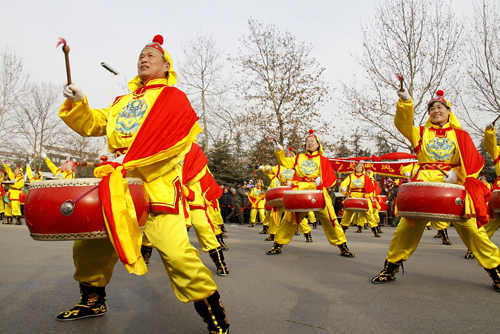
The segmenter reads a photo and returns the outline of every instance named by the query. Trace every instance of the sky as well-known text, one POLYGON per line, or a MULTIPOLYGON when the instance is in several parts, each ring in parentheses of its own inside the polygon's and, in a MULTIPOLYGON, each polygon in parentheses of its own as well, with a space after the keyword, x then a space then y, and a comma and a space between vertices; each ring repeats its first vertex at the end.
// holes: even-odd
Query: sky
MULTIPOLYGON (((273 23, 282 31, 287 30, 299 40, 312 44, 314 48, 311 54, 325 70, 324 77, 331 87, 338 86, 338 81, 350 81, 356 76, 357 80, 364 75, 352 56, 361 54, 361 24, 374 16, 377 0, 317 0, 301 1, 265 0, 243 1, 211 0, 155 1, 151 0, 131 1, 127 0, 45 1, 26 0, 21 2, 0 0, 0 53, 7 49, 21 57, 34 82, 49 82, 62 86, 66 78, 63 52, 56 45, 60 37, 65 38, 70 48, 70 61, 73 82, 77 83, 86 95, 92 108, 107 107, 110 99, 111 74, 99 64, 104 61, 119 72, 114 84, 114 95, 120 95, 125 92, 117 86, 133 78, 137 73, 136 63, 141 49, 157 34, 164 35, 163 47, 172 55, 174 70, 183 57, 182 48, 189 39, 200 33, 210 33, 216 38, 218 47, 235 57, 241 44, 238 39, 248 33, 247 20, 252 18, 265 24, 273 23)), ((471 9, 471 0, 453 0, 454 6, 460 15, 471 9)))

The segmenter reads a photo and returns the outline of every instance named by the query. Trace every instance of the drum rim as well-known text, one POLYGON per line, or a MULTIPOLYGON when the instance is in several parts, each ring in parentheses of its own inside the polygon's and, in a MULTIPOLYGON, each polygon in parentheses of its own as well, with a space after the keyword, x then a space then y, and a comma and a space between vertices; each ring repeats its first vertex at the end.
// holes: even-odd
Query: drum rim
POLYGON ((80 240, 95 239, 99 239, 108 238, 107 231, 96 231, 92 232, 68 233, 47 234, 39 233, 30 233, 30 235, 34 240, 43 241, 53 241, 80 240))
POLYGON ((273 206, 273 204, 280 203, 282 204, 283 202, 283 198, 278 198, 274 199, 271 200, 267 201, 266 200, 266 204, 270 206, 273 206))
MULTIPOLYGON (((99 178, 79 178, 75 179, 69 179, 53 180, 41 181, 31 184, 30 185, 29 190, 42 188, 63 187, 73 187, 94 186, 99 185, 99 182, 103 179, 99 178)), ((144 183, 141 179, 137 178, 126 178, 128 185, 144 185, 144 183)))
POLYGON ((310 189, 304 189, 302 190, 292 190, 284 191, 284 195, 291 194, 317 194, 322 193, 322 190, 310 189))
POLYGON ((292 190, 292 187, 290 186, 278 186, 270 188, 266 191, 268 191, 273 189, 284 188, 290 188, 288 189, 292 190))
POLYGON ((449 214, 430 213, 426 212, 403 211, 398 211, 398 215, 402 217, 408 218, 419 219, 425 219, 431 221, 443 221, 460 222, 464 222, 468 220, 468 219, 462 216, 449 214))
POLYGON ((367 200, 367 198, 357 197, 349 197, 345 199, 344 198, 344 202, 348 200, 361 200, 366 202, 367 200))
POLYGON ((442 182, 409 182, 401 185, 401 189, 403 187, 422 186, 422 185, 427 186, 434 187, 451 188, 463 190, 467 189, 462 185, 454 184, 442 182))

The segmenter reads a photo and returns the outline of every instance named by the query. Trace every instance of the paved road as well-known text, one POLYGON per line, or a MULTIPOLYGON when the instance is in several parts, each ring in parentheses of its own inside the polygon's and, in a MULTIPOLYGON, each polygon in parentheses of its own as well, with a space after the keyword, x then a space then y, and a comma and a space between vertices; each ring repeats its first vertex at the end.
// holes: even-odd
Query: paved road
MULTIPOLYGON (((321 227, 313 231, 314 243, 306 243, 303 236, 296 236, 280 255, 270 256, 264 254, 271 246, 258 232, 262 229, 259 224, 255 229, 244 226, 227 226, 229 238, 225 240, 230 250, 224 253, 230 272, 230 277, 214 276, 227 311, 232 334, 257 333, 441 333, 498 333, 500 326, 500 294, 494 291, 489 277, 476 261, 462 258, 466 249, 453 228, 449 232, 453 246, 442 246, 440 240, 432 238, 436 231, 426 231, 418 249, 405 266, 405 274, 399 273, 395 282, 383 285, 373 285, 368 281, 381 270, 391 237, 396 228, 386 227, 382 238, 374 238, 368 230, 356 235, 353 227, 347 231, 348 245, 356 255, 355 259, 340 258, 338 249, 329 245, 321 227)), ((140 277, 128 274, 118 263, 111 284, 106 288, 108 313, 101 317, 71 322, 59 322, 55 320, 55 314, 75 305, 79 297, 78 285, 73 278, 72 242, 45 242, 31 240, 26 226, 0 225, 0 333, 187 333, 207 333, 206 328, 191 304, 183 304, 176 299, 158 254, 154 252, 148 274, 140 277)), ((207 254, 202 253, 201 258, 215 275, 215 269, 207 254)), ((200 248, 193 230, 189 234, 193 245, 200 248)), ((493 237, 495 244, 500 244, 500 232, 493 237)))

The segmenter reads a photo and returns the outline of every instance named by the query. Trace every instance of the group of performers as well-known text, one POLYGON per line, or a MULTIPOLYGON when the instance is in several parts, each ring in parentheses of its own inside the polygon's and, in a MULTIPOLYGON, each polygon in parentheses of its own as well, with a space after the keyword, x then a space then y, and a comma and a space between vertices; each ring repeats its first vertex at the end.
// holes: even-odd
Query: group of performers
MULTIPOLYGON (((141 50, 137 64, 138 75, 129 82, 131 93, 116 98, 108 109, 91 109, 86 97, 76 84, 65 85, 63 93, 66 98, 58 115, 73 130, 83 136, 107 136, 109 151, 115 154, 116 160, 103 162, 95 171, 96 176, 107 180, 106 189, 113 194, 122 187, 124 175, 141 179, 149 196, 151 210, 143 233, 134 228, 126 238, 118 233, 109 233, 109 238, 76 240, 73 247, 75 271, 74 276, 80 287, 80 300, 77 305, 57 315, 59 321, 74 320, 102 315, 107 312, 105 287, 110 283, 115 264, 120 260, 129 272, 139 275, 145 274, 152 250, 157 249, 177 298, 183 303, 192 302, 211 333, 229 333, 229 326, 217 287, 210 271, 200 260, 199 253, 189 242, 186 226, 193 226, 202 250, 209 253, 220 276, 229 275, 222 251, 227 248, 223 240, 223 221, 217 199, 223 193, 207 166, 208 160, 196 142, 196 136, 202 131, 197 116, 184 93, 173 87, 177 78, 170 55, 162 46, 163 37, 157 36, 141 50)), ((451 106, 441 92, 428 103, 429 118, 423 127, 413 127, 413 102, 407 90, 401 90, 395 116, 395 126, 411 142, 418 159, 418 167, 404 174, 416 182, 440 182, 464 185, 467 191, 465 203, 467 221, 453 224, 469 250, 492 278, 494 288, 500 292, 500 256, 498 248, 489 239, 500 223, 498 215, 487 211, 487 204, 491 191, 477 179, 484 164, 483 159, 451 110, 451 106)), ((294 190, 317 190, 323 194, 325 207, 317 212, 289 212, 280 207, 265 211, 265 190, 260 180, 248 194, 243 187, 238 188, 234 203, 235 208, 226 221, 234 216, 243 221, 241 206, 246 195, 251 204, 250 228, 255 225, 257 214, 263 224, 262 234, 269 234, 268 241, 275 241, 267 255, 280 254, 299 228, 308 242, 312 242, 311 231, 306 216, 314 223, 317 216, 330 244, 339 248, 341 257, 353 258, 355 254, 348 249, 345 231, 352 222, 353 212, 345 211, 339 224, 328 189, 336 185, 337 179, 329 160, 325 157, 319 136, 311 130, 305 137, 303 152, 295 155, 275 141, 275 155, 279 165, 258 167, 272 180, 268 188, 287 186, 294 190)), ((400 266, 416 249, 428 221, 402 217, 396 229, 382 271, 372 279, 372 283, 393 282, 400 266)), ((373 175, 359 162, 352 173, 340 184, 340 191, 348 197, 369 199, 378 195, 373 175)), ((4 163, 5 173, 13 182, 6 196, 5 215, 11 224, 14 216, 20 221, 19 198, 25 181, 20 166, 12 170, 4 163)), ((367 223, 376 238, 381 236, 378 201, 368 200, 369 210, 357 215, 359 227, 367 223)), ((500 176, 500 149, 497 145, 494 125, 486 128, 484 143, 488 152, 495 161, 496 172, 500 176)), ((128 213, 122 217, 113 208, 116 203, 107 203, 103 204, 111 209, 105 220, 115 220, 107 228, 115 232, 127 224, 128 213)), ((74 179, 73 164, 66 163, 59 168, 47 159, 47 164, 57 178, 74 179)), ((41 172, 29 177, 31 182, 41 180, 41 172)), ((120 193, 123 204, 128 202, 126 189, 120 193)), ((442 223, 437 230, 446 231, 447 223, 442 223)), ((496 179, 493 189, 500 188, 500 179, 496 179)), ((446 232, 441 232, 443 242, 448 239, 446 232)), ((27 167, 28 176, 33 172, 27 167)))

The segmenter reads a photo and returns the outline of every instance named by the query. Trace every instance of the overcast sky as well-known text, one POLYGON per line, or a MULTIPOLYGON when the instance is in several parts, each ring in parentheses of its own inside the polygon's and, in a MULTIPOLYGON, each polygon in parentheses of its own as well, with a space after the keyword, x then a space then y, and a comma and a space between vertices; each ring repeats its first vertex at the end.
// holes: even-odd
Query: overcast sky
MULTIPOLYGON (((350 81, 354 75, 361 76, 362 72, 353 60, 351 54, 361 54, 361 23, 373 16, 378 1, 366 0, 332 0, 286 1, 280 0, 228 1, 208 0, 158 1, 149 0, 133 1, 128 0, 42 1, 37 0, 13 1, 0 0, 0 52, 7 48, 22 58, 27 69, 35 82, 51 82, 61 86, 65 80, 64 56, 61 48, 55 49, 59 37, 65 38, 71 48, 70 57, 73 81, 81 86, 93 108, 108 107, 110 87, 110 74, 99 64, 104 61, 121 73, 115 80, 119 83, 124 83, 125 78, 129 80, 137 74, 136 63, 141 50, 157 33, 164 36, 164 47, 172 55, 174 70, 182 57, 182 44, 200 32, 209 32, 216 38, 219 46, 227 54, 236 55, 240 37, 248 32, 247 21, 250 17, 264 23, 273 23, 282 31, 287 30, 299 39, 315 46, 312 54, 325 69, 325 79, 333 87, 338 86, 338 80, 350 81)), ((471 9, 471 0, 453 0, 454 6, 460 15, 471 9)), ((115 85, 115 95, 123 92, 115 85)))

